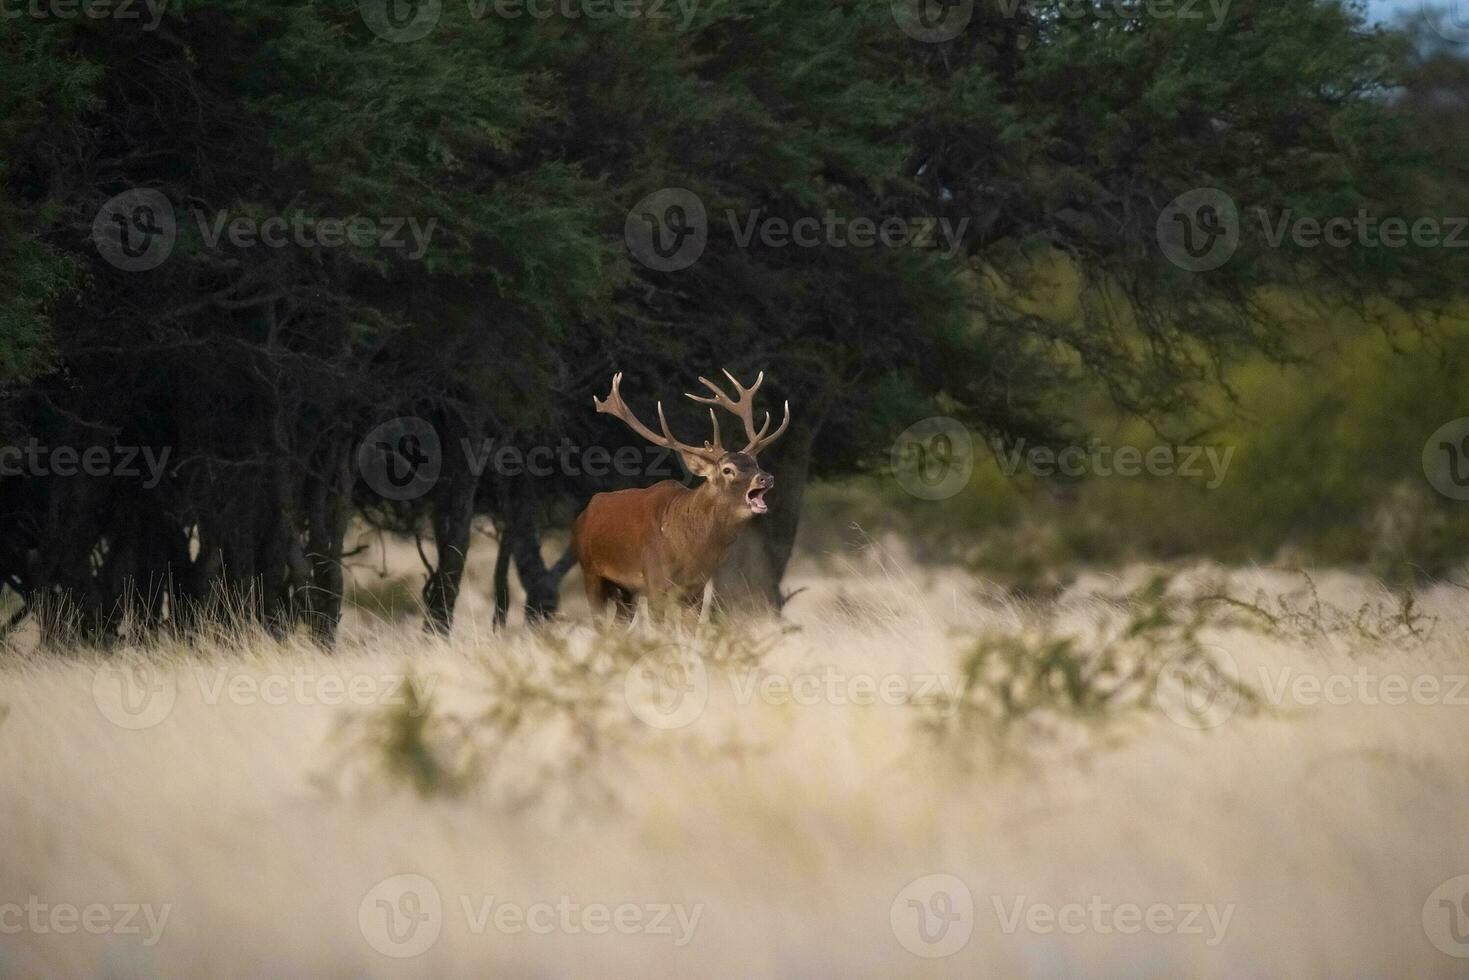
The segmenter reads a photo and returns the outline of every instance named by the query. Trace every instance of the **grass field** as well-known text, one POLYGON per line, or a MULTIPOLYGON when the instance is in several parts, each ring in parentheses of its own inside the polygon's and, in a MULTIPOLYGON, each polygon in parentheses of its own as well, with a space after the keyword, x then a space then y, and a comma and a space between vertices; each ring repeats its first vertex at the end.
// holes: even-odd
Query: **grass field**
POLYGON ((333 656, 299 643, 237 636, 112 654, 11 652, 0 670, 0 975, 9 976, 981 976, 1456 976, 1469 962, 1469 688, 1469 609, 1451 585, 1418 595, 1414 606, 1354 576, 1189 568, 1157 581, 1149 568, 1084 580, 1050 603, 1019 603, 961 572, 922 570, 874 551, 839 569, 798 568, 787 623, 746 620, 708 631, 598 632, 574 609, 560 626, 495 635, 476 605, 447 642, 358 614, 333 656))

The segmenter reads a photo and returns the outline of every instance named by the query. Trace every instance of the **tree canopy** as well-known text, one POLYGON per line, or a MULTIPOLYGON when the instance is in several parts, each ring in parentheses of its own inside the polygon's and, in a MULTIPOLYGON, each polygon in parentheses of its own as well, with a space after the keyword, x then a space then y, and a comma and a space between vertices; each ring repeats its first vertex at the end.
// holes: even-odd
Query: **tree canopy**
POLYGON ((1418 122, 1437 104, 1400 98, 1425 72, 1402 35, 1366 26, 1359 10, 1333 0, 1238 0, 1217 20, 1076 0, 952 4, 918 19, 899 2, 561 3, 553 13, 522 3, 192 0, 185 6, 98 19, 45 12, 0 21, 0 442, 11 446, 168 448, 158 479, 25 468, 0 475, 0 578, 33 608, 64 598, 72 627, 105 638, 129 623, 184 626, 239 605, 281 631, 303 622, 329 640, 341 610, 343 537, 353 518, 430 535, 437 546, 424 591, 432 624, 449 625, 475 513, 492 515, 537 612, 551 612, 563 563, 544 564, 538 532, 602 488, 649 481, 645 474, 475 472, 463 444, 621 446, 632 437, 590 408, 619 369, 635 402, 663 396, 679 431, 699 432, 699 413, 670 400, 699 374, 767 372, 769 398, 790 398, 796 419, 772 461, 785 491, 758 541, 767 595, 777 599, 807 477, 879 466, 896 430, 939 410, 998 438, 1056 439, 1069 428, 1065 395, 1079 384, 1101 385, 1128 411, 1173 413, 1240 350, 1289 354, 1289 328, 1258 297, 1282 285, 1347 302, 1374 296, 1427 304, 1460 288, 1432 248, 1314 248, 1270 240, 1268 217, 1432 214, 1457 179, 1452 147, 1426 139, 1418 122), (422 496, 398 500, 360 472, 362 440, 383 421, 423 418, 441 445, 442 472, 422 496), (1217 193, 1238 208, 1237 247, 1224 264, 1203 271, 1172 260, 1159 227, 1182 194, 1217 193), (657 259, 690 233, 703 248, 690 262, 657 259))

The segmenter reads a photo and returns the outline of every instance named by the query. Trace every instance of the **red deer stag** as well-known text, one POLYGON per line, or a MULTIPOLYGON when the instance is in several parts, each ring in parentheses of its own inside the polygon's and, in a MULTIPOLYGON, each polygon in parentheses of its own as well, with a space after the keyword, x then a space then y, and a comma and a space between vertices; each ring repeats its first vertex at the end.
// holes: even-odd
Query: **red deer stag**
POLYGON ((755 455, 784 434, 791 417, 787 401, 781 425, 769 436, 770 413, 757 432, 753 418, 753 396, 763 382, 763 371, 748 389, 725 370, 738 395, 732 400, 719 386, 701 376, 698 380, 712 392, 713 398, 687 394, 694 401, 726 409, 742 420, 748 441, 742 450, 725 450, 713 406, 709 410, 714 439, 701 447, 680 442, 671 433, 660 401, 656 407, 662 433, 654 432, 635 417, 620 395, 621 372, 615 375, 606 400, 593 399, 596 412, 614 415, 649 442, 678 452, 688 470, 705 481, 692 489, 670 479, 650 487, 595 494, 574 524, 574 541, 593 614, 603 612, 611 599, 624 611, 639 597, 696 601, 747 521, 768 509, 764 496, 774 483, 774 477, 760 468, 755 455))

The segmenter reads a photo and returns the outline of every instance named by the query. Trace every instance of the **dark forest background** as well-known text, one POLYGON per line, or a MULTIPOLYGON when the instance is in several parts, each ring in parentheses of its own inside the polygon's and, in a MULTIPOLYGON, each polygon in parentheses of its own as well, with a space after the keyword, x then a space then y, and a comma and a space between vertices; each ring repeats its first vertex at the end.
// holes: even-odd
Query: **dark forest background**
MULTIPOLYGON (((566 565, 541 549, 592 493, 652 477, 476 473, 456 447, 465 439, 518 447, 630 445, 630 433, 590 408, 617 370, 637 411, 664 397, 674 429, 693 435, 705 422, 675 395, 720 368, 767 378, 762 400, 792 402, 792 428, 765 460, 780 489, 737 562, 748 598, 777 604, 810 483, 885 472, 896 434, 928 415, 956 418, 983 444, 1061 445, 1124 426, 1159 439, 1229 438, 1257 449, 1226 493, 1175 505, 1148 486, 1052 487, 1022 515, 1026 490, 986 469, 950 503, 814 492, 820 506, 945 540, 965 561, 1010 561, 1025 582, 1062 559, 1202 550, 1247 560, 1293 542, 1332 560, 1367 561, 1376 538, 1352 534, 1376 518, 1436 425, 1462 414, 1464 252, 1441 248, 1277 248, 1246 220, 1234 258, 1207 273, 1182 269, 1163 254, 1156 227, 1169 202, 1195 187, 1219 188, 1248 208, 1298 215, 1469 215, 1469 73, 1459 48, 1430 31, 1369 27, 1359 8, 1325 0, 1235 0, 1220 24, 1075 2, 977 3, 957 37, 923 41, 885 3, 758 0, 700 3, 668 17, 506 17, 477 5, 185 0, 159 17, 0 17, 0 445, 168 448, 162 478, 19 473, 0 477, 0 571, 12 624, 51 608, 49 629, 104 642, 123 629, 192 629, 241 612, 281 633, 301 626, 330 642, 341 615, 347 530, 358 522, 422 537, 427 547, 423 597, 431 626, 449 627, 477 517, 499 528, 502 578, 513 565, 532 616, 554 612, 566 565), (958 250, 742 244, 722 217, 945 219, 965 229, 958 250), (212 243, 194 216, 225 217, 434 222, 422 255, 363 238, 334 247, 212 243), (629 212, 664 187, 691 190, 710 213, 705 251, 687 268, 659 272, 628 250, 629 212), (361 441, 387 419, 423 418, 445 449, 439 476, 421 496, 390 500, 360 470, 361 441), (94 229, 120 194, 160 194, 176 215, 177 242, 157 267, 131 271, 102 253, 94 229), (395 28, 431 5, 437 18, 422 38, 395 28), (993 534, 1039 523, 1049 529, 1040 546, 993 534)), ((1462 560, 1462 514, 1431 492, 1402 504, 1411 515, 1437 512, 1405 545, 1435 574, 1462 560)))

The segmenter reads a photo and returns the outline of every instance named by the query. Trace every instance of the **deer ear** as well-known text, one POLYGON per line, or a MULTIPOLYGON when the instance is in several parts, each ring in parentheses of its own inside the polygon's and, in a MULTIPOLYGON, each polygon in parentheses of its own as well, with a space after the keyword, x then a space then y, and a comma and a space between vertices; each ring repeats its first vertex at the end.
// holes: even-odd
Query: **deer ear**
POLYGON ((689 452, 681 452, 680 456, 686 469, 695 476, 707 479, 713 476, 717 465, 704 456, 689 452))

